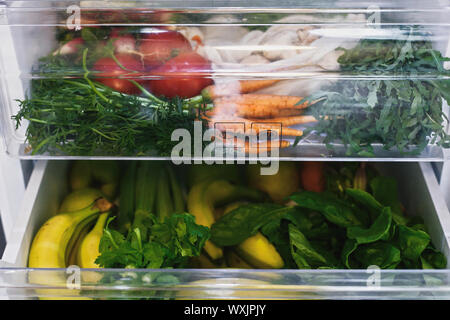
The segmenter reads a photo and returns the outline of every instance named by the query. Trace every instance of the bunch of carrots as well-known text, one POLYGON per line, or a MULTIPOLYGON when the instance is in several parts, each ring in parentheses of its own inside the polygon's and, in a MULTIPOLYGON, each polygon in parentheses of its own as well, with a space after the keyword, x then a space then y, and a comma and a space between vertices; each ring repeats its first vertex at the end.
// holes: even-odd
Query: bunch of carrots
POLYGON ((303 115, 305 109, 314 103, 305 102, 300 103, 304 97, 264 94, 256 94, 252 92, 271 86, 281 80, 272 79, 268 80, 244 80, 223 84, 210 85, 202 91, 202 96, 213 101, 214 108, 201 116, 208 121, 210 127, 220 130, 222 133, 226 131, 241 134, 245 137, 251 135, 257 135, 264 131, 268 133, 277 132, 279 141, 268 141, 258 141, 256 145, 252 145, 245 139, 241 141, 246 153, 258 153, 278 147, 283 148, 290 146, 290 141, 282 140, 283 136, 298 137, 304 135, 302 130, 289 128, 294 125, 316 122, 315 118, 310 115, 303 115))

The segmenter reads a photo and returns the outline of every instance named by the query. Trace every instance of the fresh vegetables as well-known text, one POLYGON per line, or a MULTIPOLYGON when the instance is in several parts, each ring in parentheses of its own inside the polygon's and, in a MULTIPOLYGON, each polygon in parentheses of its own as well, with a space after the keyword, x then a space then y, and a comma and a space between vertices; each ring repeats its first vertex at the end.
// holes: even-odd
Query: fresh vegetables
MULTIPOLYGON (((200 120, 223 132, 230 131, 246 136, 277 132, 280 137, 277 146, 282 148, 291 146, 293 141, 285 138, 295 137, 294 148, 298 142, 323 143, 332 150, 334 144, 345 144, 348 156, 375 156, 374 146, 380 144, 386 149, 411 154, 418 154, 431 144, 450 148, 450 139, 444 130, 446 118, 442 110, 442 99, 449 100, 447 73, 442 62, 449 60, 432 48, 430 42, 416 39, 421 34, 416 28, 400 29, 407 38, 403 40, 385 40, 361 39, 355 47, 341 40, 343 48, 334 48, 312 33, 314 26, 297 27, 295 35, 290 33, 295 29, 286 27, 286 39, 279 39, 280 43, 296 41, 305 45, 315 44, 319 49, 317 59, 297 51, 275 52, 264 50, 257 64, 264 64, 260 59, 277 62, 269 69, 274 72, 295 71, 311 68, 318 71, 339 69, 344 77, 325 86, 312 83, 298 89, 303 94, 297 96, 290 83, 294 81, 282 77, 250 79, 223 79, 220 68, 228 65, 217 61, 219 53, 203 42, 205 36, 200 30, 180 27, 175 30, 163 27, 150 28, 130 27, 98 28, 84 27, 81 32, 63 32, 66 42, 50 55, 44 58, 33 72, 39 78, 32 81, 30 96, 20 102, 20 112, 14 116, 17 128, 28 119, 27 139, 34 154, 43 153, 77 155, 169 155, 174 144, 169 138, 173 130, 181 128, 193 132, 193 121, 200 120), (277 63, 286 58, 287 65, 277 63), (280 95, 275 87, 286 93, 280 95)), ((258 138, 256 152, 272 150, 275 146, 258 138)), ((242 141, 246 153, 255 154, 247 141, 242 141)), ((273 26, 269 31, 282 38, 282 32, 273 26)), ((269 39, 262 39, 261 45, 271 44, 269 39)), ((346 19, 359 21, 359 16, 346 19)), ((261 31, 255 30, 244 34, 253 34, 261 31)))
POLYGON ((281 80, 275 79, 266 79, 264 80, 248 80, 232 81, 228 83, 222 83, 209 86, 202 90, 202 95, 207 99, 213 100, 220 97, 236 95, 237 94, 244 94, 253 92, 270 86, 276 83, 281 80))
POLYGON ((199 255, 204 244, 209 235, 209 229, 196 224, 194 217, 185 213, 172 215, 161 223, 153 214, 149 214, 145 223, 148 228, 148 237, 143 237, 140 232, 140 228, 136 228, 129 233, 128 237, 108 227, 106 228, 100 244, 100 255, 96 261, 101 267, 154 268, 181 267, 186 267, 189 258, 199 255))
POLYGON ((277 109, 303 109, 309 106, 311 104, 307 102, 300 104, 299 102, 303 100, 301 97, 289 96, 266 95, 262 94, 241 94, 243 95, 228 96, 216 99, 214 102, 215 108, 219 110, 216 112, 229 113, 233 113, 240 117, 255 118, 268 118, 276 116, 278 115, 277 109))
POLYGON ((147 68, 154 68, 162 65, 167 61, 180 54, 192 51, 192 48, 189 42, 183 35, 178 32, 161 28, 152 28, 148 29, 145 29, 140 42, 139 51, 147 68))
MULTIPOLYGON (((310 111, 320 121, 310 131, 315 131, 320 134, 327 134, 324 141, 330 148, 332 143, 341 142, 348 146, 347 155, 374 155, 373 144, 380 143, 388 150, 395 148, 401 152, 417 154, 423 151, 427 144, 435 144, 448 148, 450 144, 450 137, 445 131, 445 124, 448 120, 442 110, 442 98, 450 102, 450 83, 448 79, 438 79, 449 73, 443 67, 443 62, 450 60, 441 56, 440 52, 432 49, 430 42, 411 40, 369 40, 363 39, 354 49, 345 50, 343 55, 337 59, 344 74, 359 74, 367 76, 395 76, 399 74, 406 75, 409 79, 361 79, 355 80, 343 79, 323 90, 316 92, 302 102, 323 99, 310 111), (424 79, 431 75, 434 79, 424 79)), ((411 37, 415 36, 418 31, 411 30, 411 37)))
MULTIPOLYGON (((285 206, 268 203, 244 204, 219 218, 211 227, 211 241, 218 246, 236 248, 249 239, 263 235, 273 245, 281 257, 286 268, 366 268, 373 264, 383 268, 427 268, 432 265, 436 268, 445 268, 446 262, 445 257, 430 246, 430 238, 419 219, 406 217, 398 198, 396 180, 375 174, 373 169, 365 165, 320 165, 308 163, 300 170, 313 169, 311 186, 303 180, 302 185, 311 190, 292 193, 289 198, 294 202, 295 206, 285 206), (354 187, 367 184, 367 191, 354 187), (361 183, 364 178, 367 182, 361 183)), ((272 251, 268 247, 264 252, 272 251)), ((251 252, 258 251, 254 247, 251 252)), ((245 260, 245 255, 239 254, 245 260)))
POLYGON ((144 66, 140 60, 131 55, 125 54, 116 54, 114 58, 110 58, 108 57, 97 60, 91 69, 95 71, 95 80, 116 91, 128 94, 137 94, 141 92, 140 88, 134 84, 131 80, 138 81, 139 75, 142 75, 144 70, 144 66))
MULTIPOLYGON (((85 268, 130 268, 126 273, 83 272, 82 277, 83 283, 122 283, 121 277, 132 277, 137 283, 174 284, 183 281, 179 277, 151 271, 151 278, 144 272, 135 273, 131 269, 186 268, 305 269, 362 269, 375 265, 383 269, 420 269, 445 268, 447 263, 445 256, 434 247, 423 223, 419 218, 406 215, 397 193, 398 186, 394 179, 382 176, 369 164, 345 163, 281 163, 281 174, 258 178, 255 187, 265 190, 267 194, 247 186, 242 173, 233 165, 214 168, 204 166, 190 169, 188 191, 178 170, 165 162, 132 161, 121 164, 121 180, 118 210, 107 200, 100 198, 75 211, 58 214, 47 221, 37 233, 30 248, 29 267, 66 267, 73 264, 85 268), (273 190, 260 186, 274 186, 284 192, 277 204, 272 200, 273 190), (290 185, 286 184, 291 180, 296 180, 290 185)), ((36 273, 29 279, 33 283, 56 286, 66 280, 61 276, 43 277, 36 273)), ((80 196, 68 196, 74 209, 98 194, 87 190, 94 190, 90 184, 80 196)), ((53 296, 45 290, 38 290, 38 295, 53 296)), ((254 166, 247 167, 247 173, 255 175, 254 166)))
MULTIPOLYGON (((204 104, 201 98, 194 102, 181 100, 181 97, 199 93, 203 88, 212 83, 206 75, 186 75, 186 72, 199 71, 210 73, 209 62, 194 52, 186 52, 180 59, 176 56, 185 50, 179 47, 180 42, 169 40, 171 49, 167 67, 160 63, 159 74, 177 67, 183 75, 176 77, 153 80, 154 75, 150 70, 156 66, 146 64, 152 53, 148 51, 154 41, 160 44, 154 48, 160 53, 168 50, 161 48, 163 39, 154 39, 150 36, 146 37, 129 29, 106 31, 101 28, 82 28, 80 40, 69 47, 77 49, 69 52, 63 48, 54 54, 42 58, 39 64, 33 71, 37 78, 31 81, 29 96, 20 102, 20 112, 13 117, 18 128, 25 119, 29 121, 26 136, 34 154, 42 153, 76 155, 147 155, 152 154, 169 155, 175 143, 171 139, 172 130, 183 128, 193 132, 194 121, 198 119, 197 110, 202 109, 204 104), (167 96, 158 99, 147 90, 151 87, 155 87, 155 94, 167 96), (142 53, 135 49, 145 42, 146 52, 142 53), (67 77, 68 69, 71 77, 67 77), (134 41, 134 46, 129 42, 134 41)), ((178 39, 183 39, 182 35, 176 32, 165 30, 164 34, 175 34, 178 39)))
POLYGON ((36 80, 32 82, 32 98, 21 101, 21 109, 15 117, 18 127, 24 119, 30 122, 27 128, 28 141, 33 147, 33 154, 46 153, 54 154, 62 152, 68 155, 144 155, 154 153, 161 155, 169 155, 176 142, 171 141, 171 135, 174 129, 184 128, 193 133, 194 127, 194 122, 197 118, 196 111, 186 109, 181 100, 167 102, 157 99, 153 96, 139 97, 120 93, 98 83, 88 83, 83 80, 63 80, 36 80))
MULTIPOLYGON (((226 180, 222 180, 207 179, 201 181, 193 186, 189 193, 187 203, 188 212, 194 215, 197 223, 210 228, 215 221, 214 212, 214 208, 221 203, 223 204, 241 199, 262 200, 263 194, 255 190, 243 186, 233 185, 226 180)), ((223 255, 223 250, 207 240, 205 245, 205 249, 208 254, 213 260, 220 259, 223 255)))
POLYGON ((182 98, 190 98, 199 95, 204 88, 214 82, 210 79, 212 70, 210 63, 205 58, 194 52, 190 52, 186 53, 182 53, 166 62, 165 64, 152 71, 152 75, 160 77, 160 78, 149 82, 150 91, 159 96, 163 96, 169 98, 181 97, 182 98))

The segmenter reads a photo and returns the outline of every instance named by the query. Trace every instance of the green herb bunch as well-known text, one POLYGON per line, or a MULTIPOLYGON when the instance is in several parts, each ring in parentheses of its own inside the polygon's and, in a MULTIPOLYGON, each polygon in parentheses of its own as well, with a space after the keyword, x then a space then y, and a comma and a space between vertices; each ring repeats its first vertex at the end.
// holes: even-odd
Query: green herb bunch
POLYGON ((20 101, 20 111, 14 116, 16 127, 20 126, 23 120, 29 121, 26 134, 27 140, 33 148, 33 154, 40 154, 44 153, 88 156, 93 155, 147 155, 151 154, 170 155, 172 148, 177 142, 170 141, 173 129, 184 128, 192 133, 197 115, 195 111, 185 109, 181 100, 159 103, 150 98, 129 95, 116 92, 96 82, 89 83, 81 79, 46 79, 44 80, 33 80, 31 89, 33 97, 20 101))
POLYGON ((445 123, 449 122, 442 109, 442 98, 450 102, 450 80, 448 80, 449 71, 444 70, 442 62, 450 60, 441 56, 440 52, 432 49, 430 42, 411 40, 373 40, 363 39, 353 49, 345 50, 338 60, 341 70, 346 77, 319 92, 312 94, 307 100, 322 100, 310 109, 319 122, 308 132, 315 131, 320 134, 325 134, 324 142, 332 149, 332 144, 340 142, 347 145, 347 155, 374 156, 373 144, 382 144, 386 150, 396 149, 401 153, 420 154, 428 144, 436 144, 446 148, 450 147, 450 137, 445 131, 445 123))
POLYGON ((13 118, 18 129, 24 119, 29 121, 26 134, 27 140, 33 148, 32 155, 45 153, 87 156, 92 155, 138 156, 147 155, 155 155, 168 156, 177 142, 170 140, 173 130, 183 128, 192 133, 194 129, 194 122, 203 108, 203 104, 189 105, 181 99, 163 100, 152 95, 136 81, 130 80, 143 91, 141 96, 129 95, 115 91, 104 85, 94 81, 90 78, 88 48, 83 51, 81 66, 84 74, 80 76, 80 69, 73 65, 74 79, 62 76, 58 78, 58 73, 67 70, 69 63, 65 57, 47 57, 42 61, 44 70, 53 74, 56 78, 33 79, 31 83, 31 97, 19 101, 20 110, 13 118))
POLYGON ((148 268, 152 269, 163 268, 181 268, 186 266, 190 257, 194 257, 199 255, 206 241, 209 237, 209 229, 203 226, 197 225, 193 216, 186 213, 174 214, 162 221, 150 213, 144 222, 147 228, 147 235, 142 234, 140 227, 133 229, 126 237, 121 233, 109 227, 109 221, 101 240, 99 249, 100 255, 95 262, 102 267, 109 268, 148 268))

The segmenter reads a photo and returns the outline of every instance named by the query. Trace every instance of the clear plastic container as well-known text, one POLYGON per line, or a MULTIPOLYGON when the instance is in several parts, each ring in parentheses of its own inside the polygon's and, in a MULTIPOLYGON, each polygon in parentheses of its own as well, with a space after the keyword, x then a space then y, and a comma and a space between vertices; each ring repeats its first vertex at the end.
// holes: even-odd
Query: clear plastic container
MULTIPOLYGON (((57 211, 63 198, 68 192, 66 177, 69 166, 69 161, 38 161, 30 179, 21 209, 18 213, 13 228, 7 231, 11 235, 0 263, 0 297, 15 299, 44 297, 55 298, 130 299, 450 299, 450 276, 448 268, 439 270, 342 270, 319 269, 309 270, 279 269, 140 269, 80 269, 74 266, 64 269, 35 269, 27 268, 29 249, 34 236, 42 224, 57 211)), ((401 200, 408 214, 422 217, 434 246, 450 260, 450 215, 436 180, 431 164, 422 163, 390 164, 376 164, 381 173, 394 177, 399 181, 401 200)))
POLYGON ((449 146, 446 96, 449 91, 449 72, 442 57, 449 56, 449 7, 446 1, 427 3, 416 1, 377 2, 323 1, 299 4, 288 1, 250 1, 244 5, 237 1, 165 1, 156 3, 144 1, 80 1, 77 5, 67 1, 5 1, 0 16, 3 100, 2 125, 8 154, 25 159, 36 159, 90 157, 159 159, 173 157, 181 137, 174 130, 183 129, 192 148, 183 152, 185 158, 263 157, 274 154, 286 159, 338 159, 442 161, 445 157, 442 149, 449 146), (213 135, 215 140, 208 154, 205 148, 213 135), (200 139, 207 128, 217 129, 208 136, 200 139), (214 82, 215 90, 201 91, 214 82), (201 128, 193 126, 196 119, 201 128), (231 150, 227 156, 223 149, 231 150))

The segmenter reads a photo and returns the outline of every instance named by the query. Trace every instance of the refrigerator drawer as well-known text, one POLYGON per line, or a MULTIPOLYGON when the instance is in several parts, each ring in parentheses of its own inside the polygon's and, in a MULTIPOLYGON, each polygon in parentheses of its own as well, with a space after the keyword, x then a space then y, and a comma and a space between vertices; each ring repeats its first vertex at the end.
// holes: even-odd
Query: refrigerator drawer
MULTIPOLYGON (((27 269, 27 260, 29 248, 34 235, 42 224, 55 212, 64 196, 68 192, 67 179, 68 161, 39 161, 36 165, 27 188, 21 209, 18 213, 1 261, 0 278, 0 293, 4 298, 69 297, 100 298, 150 298, 208 299, 212 298, 229 299, 377 299, 391 299, 450 298, 450 268, 442 270, 343 270, 320 269, 312 270, 303 270, 201 269, 79 269, 73 266, 66 269, 27 269), (30 283, 30 277, 45 277, 49 279, 59 279, 55 285, 38 285, 30 283)), ((403 203, 408 213, 423 217, 433 243, 450 260, 449 240, 450 234, 450 216, 430 163, 380 163, 379 168, 382 173, 397 178, 403 203)))
MULTIPOLYGON (((442 2, 419 2, 415 0, 366 2, 321 0, 312 2, 270 1, 231 2, 222 0, 143 2, 80 1, 77 5, 60 0, 40 1, 2 1, 0 8, 0 74, 2 107, 0 117, 8 154, 21 159, 39 159, 89 157, 156 159, 169 157, 179 144, 170 138, 180 139, 179 133, 184 132, 183 141, 197 140, 193 143, 214 142, 214 157, 225 158, 223 148, 239 151, 235 157, 254 157, 254 153, 268 149, 287 159, 341 159, 401 161, 443 161, 449 141, 446 96, 448 71, 443 64, 448 53, 450 35, 448 25, 449 6, 442 2), (235 134, 240 137, 238 143, 228 138, 235 134), (272 142, 268 148, 268 131, 272 142), (253 136, 259 136, 251 146, 253 136)), ((182 153, 190 158, 199 158, 197 150, 182 153)), ((200 156, 209 157, 206 147, 200 156)))

